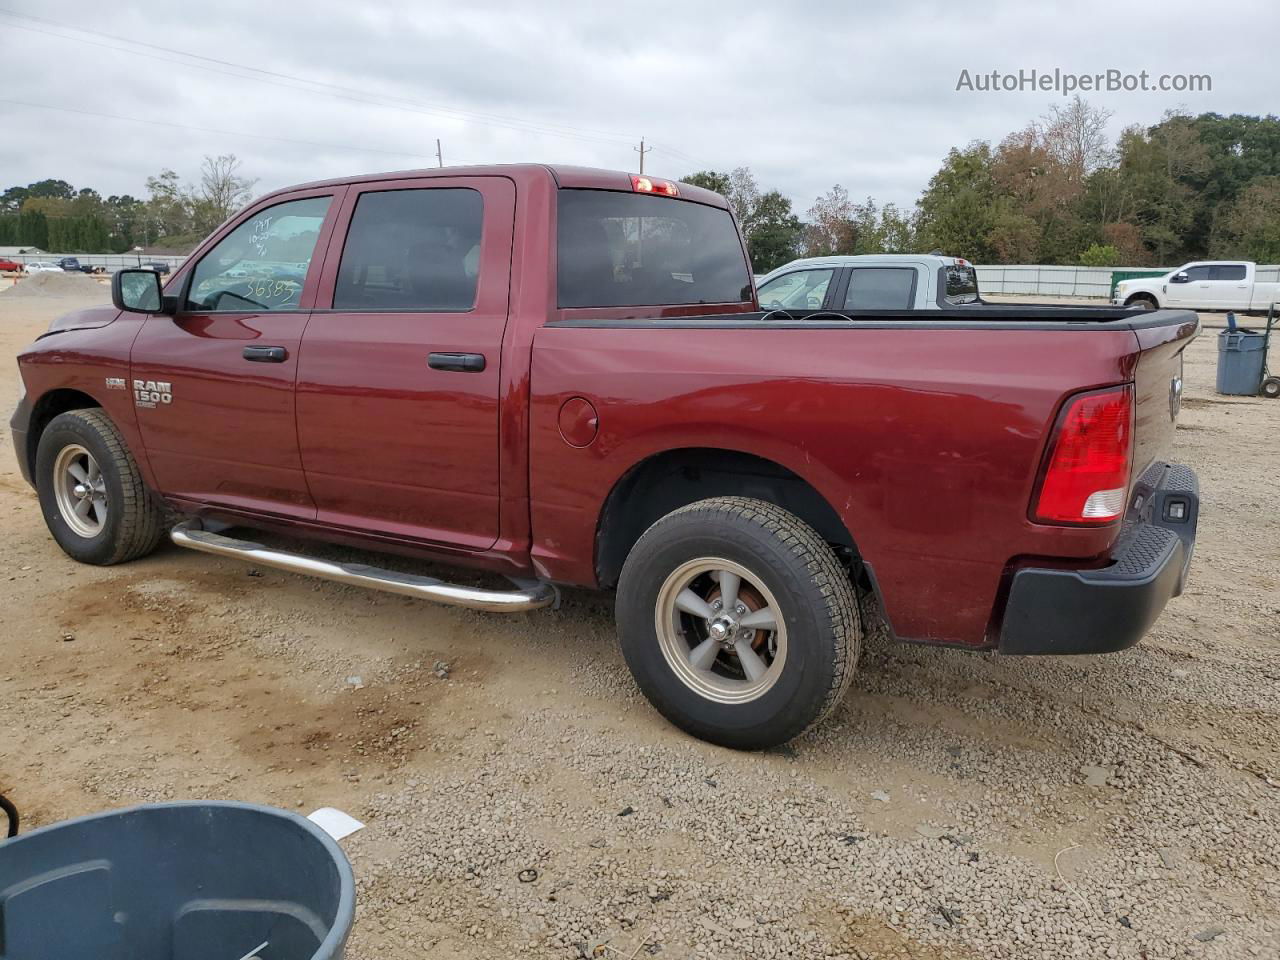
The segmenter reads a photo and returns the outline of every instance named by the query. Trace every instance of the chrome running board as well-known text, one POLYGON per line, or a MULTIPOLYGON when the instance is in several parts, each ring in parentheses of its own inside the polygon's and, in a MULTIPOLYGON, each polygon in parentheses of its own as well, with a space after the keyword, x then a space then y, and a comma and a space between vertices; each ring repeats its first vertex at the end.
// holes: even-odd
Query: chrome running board
POLYGON ((233 557, 264 566, 366 588, 477 610, 504 613, 524 612, 551 606, 557 601, 557 588, 543 581, 511 579, 517 589, 502 591, 450 584, 435 578, 389 570, 358 563, 338 563, 274 549, 258 543, 229 537, 202 529, 197 521, 184 521, 169 531, 172 542, 181 547, 221 556, 233 557))

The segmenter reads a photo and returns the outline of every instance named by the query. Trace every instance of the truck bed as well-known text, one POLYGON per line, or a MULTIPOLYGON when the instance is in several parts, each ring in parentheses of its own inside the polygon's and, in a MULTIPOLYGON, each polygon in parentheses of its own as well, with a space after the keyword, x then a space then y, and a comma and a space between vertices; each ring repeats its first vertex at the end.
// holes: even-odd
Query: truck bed
POLYGON ((1198 330, 1198 318, 1187 311, 1135 311, 1114 307, 976 305, 946 311, 745 313, 661 318, 592 316, 587 312, 546 323, 535 335, 531 368, 530 476, 534 561, 548 577, 573 583, 609 582, 609 571, 591 568, 599 504, 633 466, 664 450, 713 448, 744 454, 794 473, 819 492, 853 537, 855 550, 877 577, 891 626, 900 638, 974 646, 989 645, 993 604, 1014 563, 1033 557, 1085 566, 1104 565, 1119 526, 1073 527, 1033 523, 1028 511, 1048 436, 1067 398, 1082 391, 1131 382, 1135 405, 1131 469, 1136 477, 1172 444, 1182 351, 1198 330), (559 412, 575 397, 591 398, 600 434, 589 447, 567 447, 559 429, 559 412))

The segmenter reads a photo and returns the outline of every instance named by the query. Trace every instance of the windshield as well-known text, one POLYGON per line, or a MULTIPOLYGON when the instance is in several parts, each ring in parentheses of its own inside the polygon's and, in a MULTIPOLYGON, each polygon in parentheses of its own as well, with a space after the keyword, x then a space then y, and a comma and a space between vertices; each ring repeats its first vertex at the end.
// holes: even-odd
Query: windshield
POLYGON ((751 275, 729 210, 671 198, 608 191, 567 189, 559 191, 558 228, 558 301, 561 308, 724 303, 738 303, 751 300, 751 275))
POLYGON ((954 305, 978 302, 980 298, 978 288, 976 270, 970 265, 954 264, 943 268, 945 284, 945 298, 948 303, 954 305))
POLYGON ((775 278, 759 287, 758 300, 762 309, 818 309, 822 307, 834 269, 792 272, 775 278))

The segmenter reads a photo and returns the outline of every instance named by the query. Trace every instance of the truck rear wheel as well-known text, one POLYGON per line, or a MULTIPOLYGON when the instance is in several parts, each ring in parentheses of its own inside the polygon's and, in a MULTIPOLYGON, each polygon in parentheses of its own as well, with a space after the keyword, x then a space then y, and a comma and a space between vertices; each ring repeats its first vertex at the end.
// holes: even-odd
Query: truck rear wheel
POLYGON ((760 749, 786 742, 826 716, 839 702, 851 681, 860 648, 861 628, 852 583, 829 546, 803 521, 775 505, 755 499, 728 497, 702 500, 671 513, 650 527, 631 550, 619 578, 616 613, 622 652, 640 688, 653 705, 671 722, 701 739, 736 749, 760 749))
POLYGON ((136 559, 154 551, 163 533, 163 509, 144 484, 137 465, 110 419, 100 408, 70 411, 54 418, 42 432, 37 451, 35 473, 39 501, 49 530, 65 553, 84 564, 109 565, 136 559))

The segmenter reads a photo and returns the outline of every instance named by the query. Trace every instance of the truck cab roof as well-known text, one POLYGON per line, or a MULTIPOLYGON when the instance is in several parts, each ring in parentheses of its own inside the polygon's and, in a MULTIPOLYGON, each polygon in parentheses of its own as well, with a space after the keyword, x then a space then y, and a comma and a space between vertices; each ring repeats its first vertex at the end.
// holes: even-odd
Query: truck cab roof
MULTIPOLYGON (((619 171, 571 165, 521 163, 439 167, 366 174, 291 185, 264 195, 261 199, 326 187, 377 181, 443 178, 500 176, 510 179, 519 187, 538 179, 549 179, 559 189, 591 189, 633 192, 631 174, 619 171)), ((727 201, 719 194, 701 187, 673 180, 678 190, 678 198, 727 209, 727 201)))
POLYGON ((796 259, 776 268, 763 276, 760 282, 779 274, 803 267, 887 266, 909 263, 923 263, 934 268, 958 265, 964 266, 971 265, 969 261, 961 258, 931 254, 913 254, 904 254, 836 255, 796 259))

